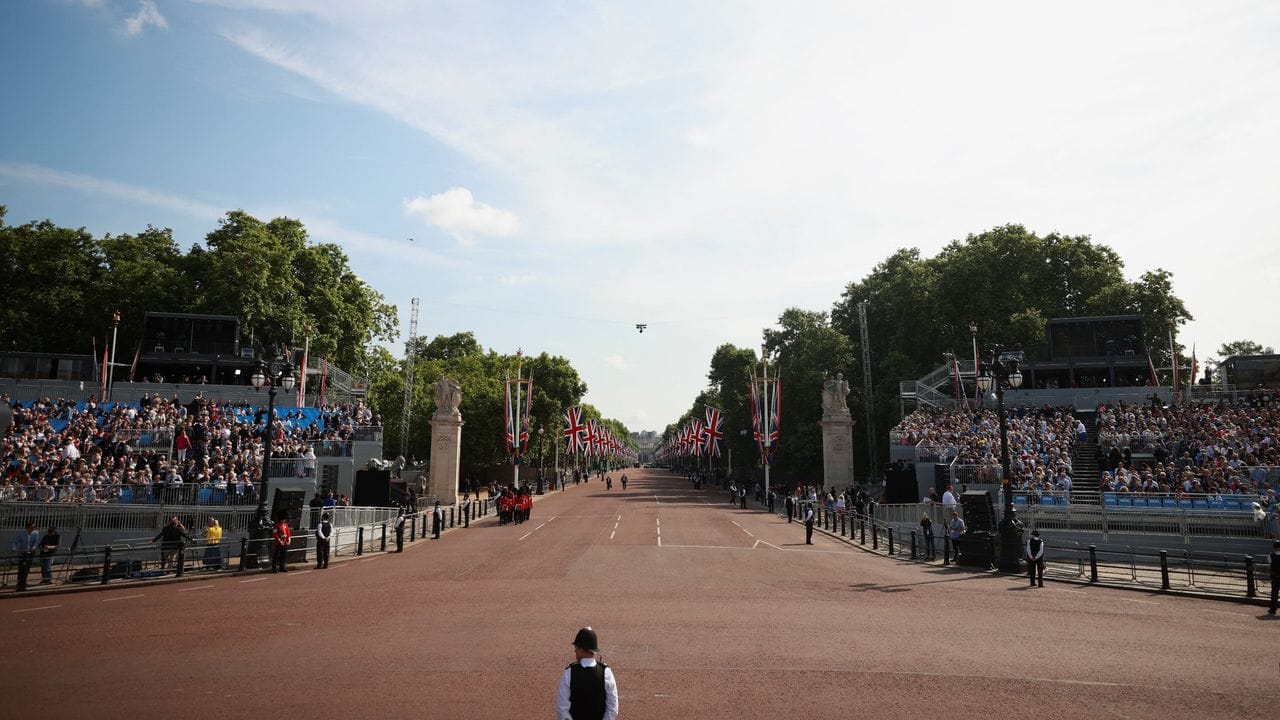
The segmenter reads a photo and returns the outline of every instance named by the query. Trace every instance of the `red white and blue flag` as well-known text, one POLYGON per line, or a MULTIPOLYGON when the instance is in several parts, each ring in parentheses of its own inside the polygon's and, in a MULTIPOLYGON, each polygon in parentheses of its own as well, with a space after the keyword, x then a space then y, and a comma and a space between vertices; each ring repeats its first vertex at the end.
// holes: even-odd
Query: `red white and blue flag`
POLYGON ((566 411, 565 418, 566 425, 563 435, 566 441, 566 454, 576 454, 583 449, 586 443, 583 436, 587 428, 583 418, 583 409, 578 406, 573 406, 566 411))
POLYGON ((707 407, 705 411, 706 415, 706 422, 704 432, 704 453, 710 457, 721 457, 720 442, 723 437, 722 427, 723 417, 718 409, 707 407))

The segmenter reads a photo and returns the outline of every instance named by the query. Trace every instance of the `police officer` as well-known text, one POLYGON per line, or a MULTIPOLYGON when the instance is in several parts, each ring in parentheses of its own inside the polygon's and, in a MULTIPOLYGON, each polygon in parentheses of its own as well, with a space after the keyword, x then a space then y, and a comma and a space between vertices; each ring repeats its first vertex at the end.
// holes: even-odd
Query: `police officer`
POLYGON ((1268 614, 1273 615, 1277 614, 1278 604, 1280 600, 1280 540, 1273 541, 1273 548, 1269 557, 1270 563, 1271 597, 1268 614))
POLYGON ((444 525, 445 514, 439 500, 435 500, 433 515, 433 535, 434 539, 439 539, 444 525))
POLYGON ((394 525, 396 546, 396 553, 403 552, 404 536, 406 519, 404 510, 402 507, 398 512, 397 516, 394 521, 394 525))
POLYGON ((326 512, 322 514, 320 522, 315 527, 314 533, 316 540, 316 569, 325 569, 329 566, 330 548, 330 540, 332 536, 332 525, 330 521, 330 514, 326 512))
POLYGON ((470 512, 471 502, 469 494, 465 494, 460 506, 463 518, 464 527, 469 527, 470 512))
POLYGON ((1043 577, 1045 564, 1044 555, 1044 545, 1038 530, 1034 530, 1026 544, 1026 556, 1031 587, 1038 586, 1043 588, 1043 577))
POLYGON ((806 544, 812 545, 812 539, 815 514, 812 503, 806 503, 804 510, 803 521, 805 526, 806 538, 806 544))
POLYGON ((573 642, 575 662, 566 667, 558 687, 556 702, 556 720, 613 720, 617 718, 619 705, 616 682, 611 669, 597 658, 599 649, 597 635, 591 627, 584 627, 578 631, 573 642))
POLYGON ((785 498, 785 507, 788 523, 792 523, 795 512, 795 499, 789 492, 785 498))

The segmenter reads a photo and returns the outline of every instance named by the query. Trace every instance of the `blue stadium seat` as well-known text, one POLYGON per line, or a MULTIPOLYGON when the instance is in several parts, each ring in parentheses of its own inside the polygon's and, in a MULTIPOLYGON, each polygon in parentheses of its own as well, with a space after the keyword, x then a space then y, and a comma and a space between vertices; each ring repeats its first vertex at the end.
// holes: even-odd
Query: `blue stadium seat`
POLYGON ((120 494, 119 503, 130 504, 134 502, 134 492, 132 488, 123 488, 120 494))
POLYGON ((213 496, 213 492, 212 488, 202 488, 198 491, 197 504, 206 505, 212 501, 213 496))
POLYGON ((1230 498, 1224 498, 1224 510, 1233 510, 1237 511, 1246 509, 1241 498, 1232 497, 1230 498))
POLYGON ((1203 510, 1207 510, 1209 505, 1207 499, 1200 498, 1196 498, 1192 500, 1192 509, 1203 510))
POLYGON ((1221 510, 1225 508, 1224 500, 1218 499, 1212 499, 1208 501, 1208 505, 1210 509, 1221 510))
POLYGON ((1179 506, 1179 501, 1175 498, 1164 498, 1162 503, 1164 508, 1169 509, 1177 509, 1179 506))
POLYGON ((225 504, 226 500, 226 495, 225 491, 221 490, 214 490, 212 496, 212 503, 216 505, 221 505, 225 504))
POLYGON ((1055 505, 1055 500, 1053 496, 1045 495, 1040 500, 1040 504, 1043 506, 1050 507, 1055 505))
POLYGON ((1103 492, 1103 499, 1104 505, 1111 507, 1115 507, 1119 505, 1118 497, 1116 492, 1103 492))
POLYGON ((1015 494, 1013 498, 1013 505, 1027 505, 1027 496, 1023 495, 1015 494))

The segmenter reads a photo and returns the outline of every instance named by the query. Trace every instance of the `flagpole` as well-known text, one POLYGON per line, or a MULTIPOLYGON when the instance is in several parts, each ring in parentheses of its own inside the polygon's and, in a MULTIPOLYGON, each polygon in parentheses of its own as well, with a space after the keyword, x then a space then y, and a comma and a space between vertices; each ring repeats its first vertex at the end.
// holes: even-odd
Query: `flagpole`
POLYGON ((771 439, 770 435, 771 421, 771 403, 769 394, 768 377, 767 346, 762 344, 762 355, 763 380, 762 384, 764 411, 763 435, 762 446, 765 450, 762 456, 764 463, 764 487, 765 497, 768 497, 770 489, 770 470, 771 464, 769 456, 771 449, 771 439))
POLYGON ((515 385, 516 394, 512 409, 512 425, 514 449, 512 458, 513 466, 513 487, 519 490, 519 456, 521 423, 519 417, 521 405, 520 401, 522 362, 522 351, 518 349, 517 381, 515 385))
POLYGON ((118 327, 121 317, 120 311, 117 308, 112 315, 113 326, 112 331, 111 354, 110 364, 108 372, 108 381, 106 394, 104 401, 110 400, 112 393, 114 384, 113 380, 114 376, 116 345, 118 327))

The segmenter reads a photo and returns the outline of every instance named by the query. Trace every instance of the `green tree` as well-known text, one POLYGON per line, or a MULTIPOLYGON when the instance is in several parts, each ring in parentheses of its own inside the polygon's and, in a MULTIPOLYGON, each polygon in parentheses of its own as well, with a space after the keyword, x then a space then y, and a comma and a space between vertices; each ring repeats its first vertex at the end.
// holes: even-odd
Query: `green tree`
POLYGON ((104 295, 102 250, 98 242, 86 230, 57 227, 48 220, 16 226, 5 225, 0 213, 0 265, 6 280, 0 284, 0 346, 6 350, 17 350, 68 353, 91 353, 97 337, 99 350, 110 326, 113 307, 124 299, 104 295))
POLYGON ((1274 354, 1274 349, 1269 346, 1265 347, 1258 343, 1248 340, 1238 340, 1225 343, 1220 347, 1217 354, 1223 359, 1235 356, 1260 355, 1267 355, 1274 354))

